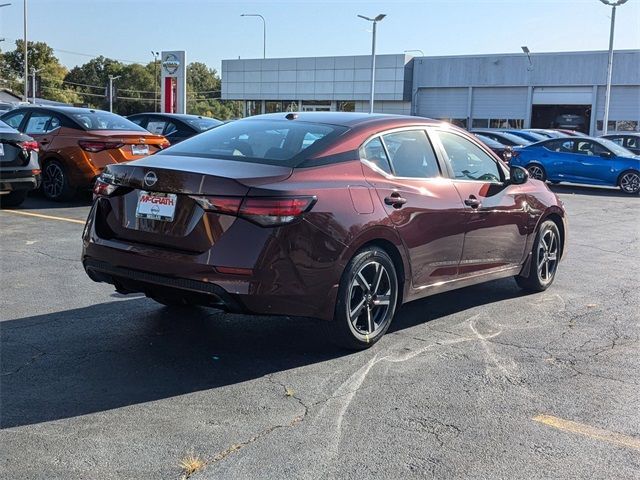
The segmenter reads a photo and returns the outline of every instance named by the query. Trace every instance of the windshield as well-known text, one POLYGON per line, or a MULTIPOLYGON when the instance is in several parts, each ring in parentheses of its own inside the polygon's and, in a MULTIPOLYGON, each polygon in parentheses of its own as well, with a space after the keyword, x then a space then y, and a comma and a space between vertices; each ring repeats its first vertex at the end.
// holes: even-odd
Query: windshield
POLYGON ((197 117, 192 118, 188 118, 184 120, 188 123, 191 126, 197 130, 201 132, 208 130, 223 123, 221 121, 211 118, 203 117, 201 118, 197 117))
POLYGON ((87 130, 111 130, 134 131, 138 131, 148 133, 147 131, 124 117, 112 113, 101 111, 87 111, 85 112, 68 114, 83 127, 87 130))
POLYGON ((597 140, 604 146, 613 152, 616 156, 629 157, 633 157, 637 156, 634 153, 627 149, 608 139, 601 138, 597 140))
POLYGON ((506 132, 499 132, 499 135, 505 138, 518 145, 529 145, 531 142, 519 136, 506 132))
POLYGON ((293 167, 302 161, 303 151, 305 158, 317 151, 346 130, 346 127, 286 120, 242 120, 221 125, 213 129, 193 137, 165 150, 159 154, 181 155, 228 159, 256 163, 288 166, 293 167))

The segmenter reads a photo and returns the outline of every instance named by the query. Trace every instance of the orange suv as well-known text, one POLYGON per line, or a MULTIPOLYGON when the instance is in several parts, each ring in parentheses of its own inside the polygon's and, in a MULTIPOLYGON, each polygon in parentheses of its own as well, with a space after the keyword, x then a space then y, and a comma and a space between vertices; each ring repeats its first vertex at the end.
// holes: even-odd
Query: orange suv
POLYGON ((35 139, 40 144, 40 163, 42 171, 42 188, 45 196, 53 200, 70 200, 79 189, 88 190, 106 165, 140 159, 169 146, 169 142, 161 135, 152 134, 125 118, 109 112, 94 109, 56 106, 31 106, 14 109, 8 112, 0 118, 11 126, 35 139))

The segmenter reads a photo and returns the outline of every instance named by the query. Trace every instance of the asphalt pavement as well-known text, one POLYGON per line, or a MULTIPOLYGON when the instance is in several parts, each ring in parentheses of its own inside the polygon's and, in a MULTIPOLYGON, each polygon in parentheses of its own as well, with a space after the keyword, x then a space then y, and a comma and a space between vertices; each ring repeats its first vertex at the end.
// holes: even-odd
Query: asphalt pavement
POLYGON ((191 479, 478 478, 529 479, 640 478, 640 323, 638 266, 640 261, 640 201, 607 189, 555 186, 570 215, 568 252, 549 291, 524 295, 510 278, 443 294, 403 306, 389 332, 374 348, 356 353, 342 351, 323 339, 321 326, 312 320, 225 314, 212 308, 169 309, 139 295, 121 296, 110 285, 91 282, 80 265, 82 224, 90 208, 87 199, 61 205, 34 196, 16 211, 0 211, 0 478, 18 479, 175 479, 187 476, 179 464, 190 455, 203 461, 191 479))

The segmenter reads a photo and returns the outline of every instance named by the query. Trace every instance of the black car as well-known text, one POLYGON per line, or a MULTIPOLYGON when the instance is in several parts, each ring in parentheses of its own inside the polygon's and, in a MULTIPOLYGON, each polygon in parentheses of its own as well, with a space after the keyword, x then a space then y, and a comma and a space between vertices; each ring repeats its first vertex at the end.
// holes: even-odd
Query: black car
POLYGON ((126 117, 131 121, 137 124, 152 133, 162 135, 173 145, 195 135, 215 127, 224 123, 216 119, 203 116, 180 114, 156 113, 144 113, 134 114, 126 117))
POLYGON ((602 138, 608 139, 614 142, 630 151, 636 155, 640 155, 640 133, 629 132, 625 133, 620 133, 604 135, 602 138))
POLYGON ((512 150, 511 146, 505 145, 497 141, 482 134, 478 133, 473 133, 479 139, 488 147, 494 152, 500 156, 507 164, 510 162, 512 155, 512 150))
POLYGON ((513 147, 514 146, 523 146, 532 143, 531 141, 514 134, 508 132, 497 130, 473 129, 472 128, 471 133, 478 135, 479 134, 489 138, 502 144, 513 147))
POLYGON ((38 143, 31 137, 17 131, 0 120, 0 207, 10 207, 20 205, 26 198, 28 191, 38 188, 40 183, 40 167, 38 161, 38 143))

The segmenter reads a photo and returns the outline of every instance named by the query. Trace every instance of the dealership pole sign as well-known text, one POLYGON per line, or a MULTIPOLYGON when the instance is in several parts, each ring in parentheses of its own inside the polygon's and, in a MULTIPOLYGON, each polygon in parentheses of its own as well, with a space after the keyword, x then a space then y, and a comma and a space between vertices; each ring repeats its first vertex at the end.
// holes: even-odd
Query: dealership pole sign
POLYGON ((186 51, 163 51, 161 54, 161 111, 167 113, 186 113, 186 51))

